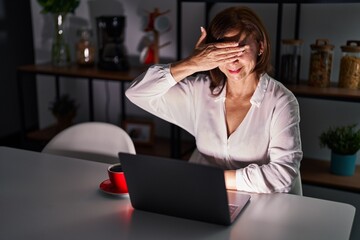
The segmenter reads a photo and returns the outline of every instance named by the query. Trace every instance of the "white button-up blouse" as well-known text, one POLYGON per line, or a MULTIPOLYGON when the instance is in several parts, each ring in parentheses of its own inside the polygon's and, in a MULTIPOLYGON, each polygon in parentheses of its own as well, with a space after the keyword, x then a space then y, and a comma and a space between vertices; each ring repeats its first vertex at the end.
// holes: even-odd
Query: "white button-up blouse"
POLYGON ((237 129, 228 138, 226 126, 225 110, 226 89, 223 90, 219 96, 212 96, 209 86, 210 82, 208 75, 200 74, 190 76, 177 83, 170 73, 170 65, 154 65, 133 81, 126 94, 130 101, 147 111, 186 130, 195 137, 198 151, 202 154, 194 154, 190 161, 204 164, 213 165, 226 169, 236 170, 236 183, 237 189, 242 191, 267 193, 274 192, 289 192, 298 176, 300 163, 302 156, 301 143, 299 127, 299 106, 297 100, 291 92, 280 83, 266 74, 263 74, 251 99, 251 108, 237 129))

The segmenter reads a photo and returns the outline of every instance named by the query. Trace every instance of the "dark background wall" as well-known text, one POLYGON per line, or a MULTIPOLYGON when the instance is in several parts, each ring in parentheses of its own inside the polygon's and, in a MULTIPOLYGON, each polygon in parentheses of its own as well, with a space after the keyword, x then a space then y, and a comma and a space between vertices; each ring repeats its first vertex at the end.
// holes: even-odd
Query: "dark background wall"
MULTIPOLYGON (((17 78, 17 74, 16 70, 19 65, 34 63, 34 59, 33 40, 30 1, 21 1, 21 5, 18 1, 10 1, 0 0, 0 144, 5 145, 18 145, 21 128, 19 97, 17 78)), ((33 76, 24 76, 24 80, 22 86, 22 96, 26 104, 25 114, 26 118, 26 128, 29 129, 36 127, 37 117, 36 86, 33 76)))

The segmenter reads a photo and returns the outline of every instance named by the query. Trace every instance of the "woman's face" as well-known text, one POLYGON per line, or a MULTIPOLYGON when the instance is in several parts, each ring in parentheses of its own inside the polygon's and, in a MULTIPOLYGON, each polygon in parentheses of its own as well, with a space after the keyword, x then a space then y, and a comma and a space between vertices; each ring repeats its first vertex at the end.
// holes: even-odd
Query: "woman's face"
POLYGON ((224 64, 219 66, 219 68, 226 76, 228 80, 241 80, 253 75, 254 75, 255 77, 256 73, 251 71, 255 68, 257 62, 258 54, 262 53, 263 49, 262 45, 257 42, 252 35, 247 36, 243 33, 242 35, 238 30, 233 30, 224 35, 223 41, 235 41, 239 42, 239 46, 244 46, 244 51, 234 62, 224 64))

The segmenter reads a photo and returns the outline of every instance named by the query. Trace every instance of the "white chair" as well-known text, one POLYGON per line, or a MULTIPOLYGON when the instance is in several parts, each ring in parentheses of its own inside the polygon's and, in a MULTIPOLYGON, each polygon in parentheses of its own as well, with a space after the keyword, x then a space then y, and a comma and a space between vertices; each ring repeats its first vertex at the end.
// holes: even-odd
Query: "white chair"
POLYGON ((121 128, 113 124, 98 122, 87 122, 74 125, 64 130, 55 136, 44 148, 41 152, 52 154, 76 158, 107 163, 118 163, 118 152, 126 152, 135 154, 136 153, 133 141, 127 133, 121 128))

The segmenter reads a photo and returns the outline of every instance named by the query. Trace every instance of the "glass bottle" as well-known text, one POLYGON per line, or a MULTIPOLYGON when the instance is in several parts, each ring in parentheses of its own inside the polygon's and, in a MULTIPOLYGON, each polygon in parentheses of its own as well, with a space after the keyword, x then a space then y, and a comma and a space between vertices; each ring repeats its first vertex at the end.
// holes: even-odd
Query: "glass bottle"
POLYGON ((71 60, 69 46, 67 42, 66 43, 65 25, 66 13, 59 13, 53 15, 54 22, 55 26, 55 34, 52 46, 51 53, 51 60, 53 65, 59 67, 69 66, 71 60))
POLYGON ((308 85, 316 87, 330 87, 330 80, 333 58, 333 53, 334 45, 329 45, 329 40, 325 39, 317 39, 315 43, 310 45, 311 49, 310 60, 309 76, 308 85))
POLYGON ((303 41, 298 39, 285 39, 283 40, 282 41, 282 47, 281 66, 281 70, 280 81, 284 83, 291 84, 298 84, 299 82, 300 67, 301 59, 301 49, 303 41))
POLYGON ((79 66, 84 67, 90 67, 94 65, 95 61, 95 49, 91 41, 92 31, 89 29, 81 29, 77 31, 77 34, 79 38, 78 42, 76 44, 76 62, 79 66))
POLYGON ((339 87, 353 89, 360 89, 360 41, 349 40, 345 46, 341 46, 342 52, 342 57, 340 62, 339 87))

